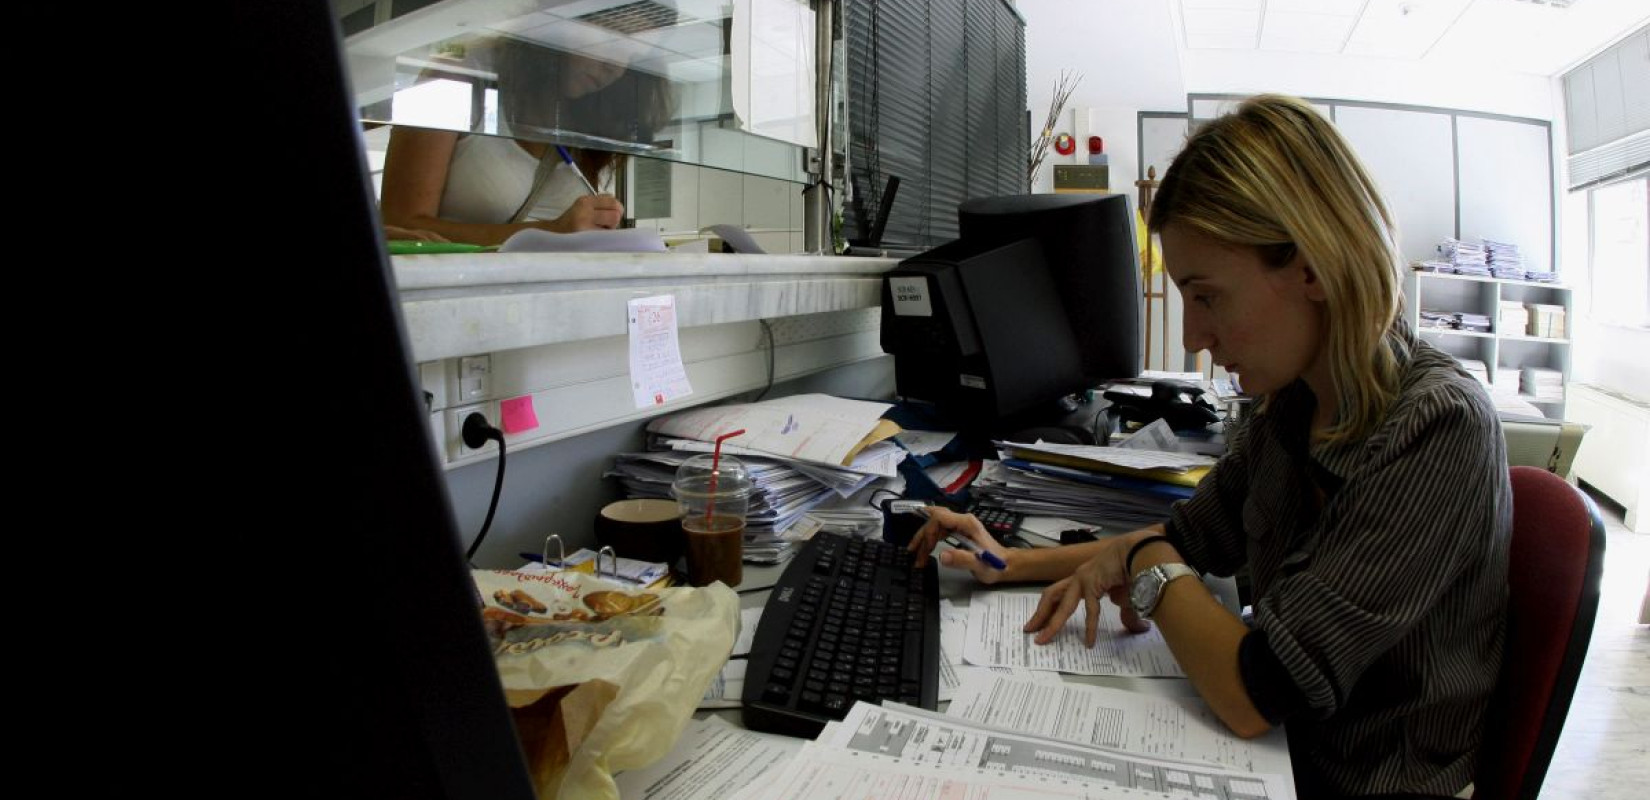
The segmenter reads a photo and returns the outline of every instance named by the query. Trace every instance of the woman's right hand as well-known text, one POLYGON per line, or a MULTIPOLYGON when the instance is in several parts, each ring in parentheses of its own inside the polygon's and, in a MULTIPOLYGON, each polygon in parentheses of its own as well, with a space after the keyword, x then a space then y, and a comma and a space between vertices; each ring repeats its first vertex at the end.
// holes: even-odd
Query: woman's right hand
MULTIPOLYGON (((1012 568, 1016 555, 1012 549, 1002 547, 992 538, 978 519, 970 514, 958 513, 939 506, 928 506, 925 510, 929 518, 912 538, 907 549, 915 555, 915 566, 923 565, 940 540, 952 535, 967 539, 980 549, 994 553, 1012 568)), ((940 552, 939 559, 942 566, 969 570, 981 583, 993 583, 1004 579, 1007 569, 997 569, 984 562, 975 554, 959 548, 953 548, 940 552)))
POLYGON ((618 227, 622 219, 625 207, 613 195, 601 194, 599 195, 582 195, 560 216, 544 227, 563 234, 596 229, 614 229, 618 227))

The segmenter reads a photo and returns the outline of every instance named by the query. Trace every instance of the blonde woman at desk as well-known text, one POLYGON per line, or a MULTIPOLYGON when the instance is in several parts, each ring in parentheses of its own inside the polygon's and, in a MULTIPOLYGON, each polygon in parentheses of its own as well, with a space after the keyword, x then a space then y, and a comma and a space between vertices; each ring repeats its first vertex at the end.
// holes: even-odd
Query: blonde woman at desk
POLYGON ((1300 797, 1457 793, 1472 777, 1483 719, 1502 659, 1511 499, 1502 435, 1493 405, 1479 383, 1410 331, 1399 314, 1399 256, 1389 209, 1344 139, 1310 105, 1290 97, 1258 96, 1194 134, 1168 171, 1151 209, 1150 227, 1162 234, 1166 268, 1184 296, 1186 347, 1209 350, 1261 403, 1207 479, 1158 526, 1082 545, 1042 550, 998 549, 976 519, 937 509, 912 544, 923 559, 946 532, 964 534, 1009 562, 1000 572, 957 550, 940 554, 944 566, 970 569, 982 581, 1053 581, 1025 629, 1047 644, 1081 605, 1087 618, 1086 642, 1094 644, 1100 596, 1118 604, 1131 631, 1156 623, 1196 689, 1234 733, 1251 738, 1286 720, 1300 797), (1253 584, 1253 627, 1224 608, 1194 576, 1200 572, 1228 575, 1247 565, 1253 584))

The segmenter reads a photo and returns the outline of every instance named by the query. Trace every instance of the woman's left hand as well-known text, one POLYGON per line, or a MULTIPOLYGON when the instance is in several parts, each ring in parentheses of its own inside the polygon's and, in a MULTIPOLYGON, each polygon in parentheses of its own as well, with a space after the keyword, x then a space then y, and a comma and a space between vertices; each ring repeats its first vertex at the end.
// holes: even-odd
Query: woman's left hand
POLYGON ((1121 609, 1123 625, 1131 631, 1138 633, 1149 629, 1149 623, 1136 615, 1128 596, 1130 581, 1125 570, 1124 559, 1139 537, 1153 531, 1139 531, 1132 534, 1114 537, 1101 552, 1079 566, 1072 575, 1051 585, 1044 590, 1037 609, 1024 626, 1024 631, 1037 633, 1034 641, 1040 645, 1052 641, 1081 602, 1084 606, 1086 618, 1085 645, 1091 647, 1096 643, 1100 616, 1099 599, 1104 594, 1121 609))

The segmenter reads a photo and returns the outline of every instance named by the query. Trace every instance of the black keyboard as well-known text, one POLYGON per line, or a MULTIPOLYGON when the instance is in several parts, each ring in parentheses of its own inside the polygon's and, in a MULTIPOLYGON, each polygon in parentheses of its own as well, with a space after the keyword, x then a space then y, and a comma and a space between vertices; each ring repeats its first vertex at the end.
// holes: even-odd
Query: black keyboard
POLYGON ((939 678, 939 594, 937 568, 931 558, 921 569, 912 569, 912 556, 901 547, 880 541, 818 533, 802 547, 771 591, 753 642, 742 699, 744 725, 751 729, 814 739, 829 720, 841 720, 857 699, 876 703, 884 699, 935 710, 939 678))

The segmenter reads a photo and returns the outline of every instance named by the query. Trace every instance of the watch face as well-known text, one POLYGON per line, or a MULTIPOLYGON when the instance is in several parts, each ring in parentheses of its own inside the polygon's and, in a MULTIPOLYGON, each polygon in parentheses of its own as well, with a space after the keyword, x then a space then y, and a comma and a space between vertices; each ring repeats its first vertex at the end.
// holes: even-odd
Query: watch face
POLYGON ((1131 603, 1138 615, 1144 616, 1152 610, 1157 592, 1158 582, 1155 575, 1151 570, 1147 570, 1136 577, 1131 587, 1130 597, 1131 603))

